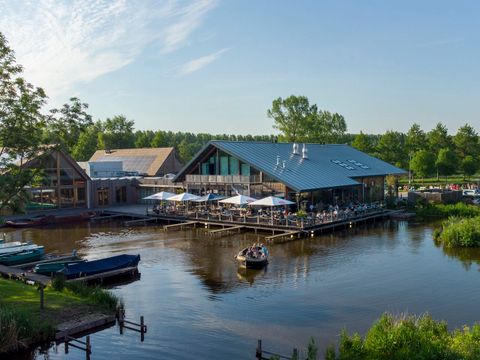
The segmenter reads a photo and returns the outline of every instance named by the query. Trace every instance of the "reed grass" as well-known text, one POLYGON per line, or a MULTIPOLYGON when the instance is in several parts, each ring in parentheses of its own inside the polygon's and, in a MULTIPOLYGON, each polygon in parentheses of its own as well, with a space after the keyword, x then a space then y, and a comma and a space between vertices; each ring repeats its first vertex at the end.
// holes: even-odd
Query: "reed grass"
POLYGON ((458 247, 480 247, 480 216, 477 216, 469 218, 461 218, 454 216, 452 216, 442 223, 441 228, 435 230, 433 234, 434 240, 449 248, 458 247))
POLYGON ((480 207, 463 203, 459 203, 455 204, 430 204, 423 206, 417 207, 415 210, 418 218, 429 218, 433 217, 440 218, 447 218, 451 216, 466 218, 480 216, 480 207))

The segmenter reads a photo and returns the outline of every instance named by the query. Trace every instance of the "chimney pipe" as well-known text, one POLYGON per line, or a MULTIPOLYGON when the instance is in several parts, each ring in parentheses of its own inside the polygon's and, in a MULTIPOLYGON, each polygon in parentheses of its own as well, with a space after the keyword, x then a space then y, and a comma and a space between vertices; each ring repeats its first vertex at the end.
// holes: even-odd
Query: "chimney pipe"
POLYGON ((282 164, 282 168, 285 169, 286 165, 286 160, 283 160, 282 164))
POLYGON ((295 141, 292 146, 292 154, 295 155, 299 155, 299 147, 297 143, 295 141))
POLYGON ((302 154, 302 159, 308 159, 308 150, 305 143, 304 145, 303 143, 302 154))

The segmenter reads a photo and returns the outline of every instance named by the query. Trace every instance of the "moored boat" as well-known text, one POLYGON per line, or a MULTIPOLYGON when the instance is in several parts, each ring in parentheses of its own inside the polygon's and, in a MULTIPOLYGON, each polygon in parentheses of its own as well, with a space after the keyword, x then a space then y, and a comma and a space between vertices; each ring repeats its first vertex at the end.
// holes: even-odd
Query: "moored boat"
POLYGON ((140 255, 129 255, 125 254, 123 255, 119 255, 97 260, 87 261, 75 264, 66 264, 64 268, 57 273, 63 273, 67 279, 72 279, 89 276, 111 271, 118 270, 126 268, 137 267, 140 260, 140 255))
POLYGON ((80 212, 82 213, 72 215, 58 216, 54 216, 52 220, 51 219, 51 224, 71 223, 76 222, 86 221, 89 220, 95 216, 95 212, 80 212))
POLYGON ((248 247, 243 249, 236 255, 235 259, 243 266, 247 268, 258 269, 262 268, 268 264, 268 251, 266 247, 262 246, 256 246, 254 247, 248 247))
POLYGON ((23 244, 28 244, 26 243, 22 243, 17 241, 13 242, 5 242, 0 240, 0 249, 11 247, 19 246, 23 244))
POLYGON ((78 259, 76 260, 72 260, 56 262, 37 264, 33 270, 36 273, 49 276, 63 269, 67 265, 81 263, 86 261, 82 259, 78 259))
POLYGON ((32 217, 13 220, 9 220, 4 223, 7 225, 13 227, 21 228, 37 226, 41 226, 50 224, 54 217, 55 216, 47 215, 49 216, 43 215, 32 217))
POLYGON ((21 264, 35 261, 39 260, 43 257, 44 253, 44 246, 37 246, 36 248, 19 252, 4 255, 0 256, 0 264, 8 266, 17 265, 21 264))
POLYGON ((27 251, 34 250, 40 247, 38 245, 30 243, 20 243, 19 245, 15 245, 7 247, 0 248, 0 256, 2 256, 27 251))

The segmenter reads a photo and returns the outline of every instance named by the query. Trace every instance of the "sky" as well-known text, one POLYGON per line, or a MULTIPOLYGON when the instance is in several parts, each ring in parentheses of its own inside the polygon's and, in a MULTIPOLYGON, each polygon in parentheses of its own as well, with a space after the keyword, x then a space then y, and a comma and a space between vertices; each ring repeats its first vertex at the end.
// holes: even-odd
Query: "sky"
POLYGON ((135 121, 136 129, 243 134, 271 134, 273 122, 266 114, 274 99, 291 95, 305 95, 321 109, 340 113, 345 117, 349 132, 382 133, 387 130, 407 131, 413 123, 419 123, 426 132, 442 121, 452 133, 467 122, 480 131, 480 109, 478 105, 480 90, 480 24, 478 20, 480 1, 465 1, 301 0, 199 0, 195 1, 111 0, 0 0, 0 29, 16 52, 17 62, 23 65, 25 78, 35 85, 43 87, 49 96, 49 107, 59 107, 74 95, 89 104, 89 111, 96 120, 122 114, 135 121))

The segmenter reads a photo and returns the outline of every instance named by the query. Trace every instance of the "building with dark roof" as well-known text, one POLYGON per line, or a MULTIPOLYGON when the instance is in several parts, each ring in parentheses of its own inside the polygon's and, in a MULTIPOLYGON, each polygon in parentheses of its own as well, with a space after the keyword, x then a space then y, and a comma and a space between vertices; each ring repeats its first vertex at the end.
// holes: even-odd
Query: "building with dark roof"
POLYGON ((386 175, 404 175, 405 171, 385 162, 346 145, 333 145, 251 142, 211 141, 179 172, 174 181, 183 183, 187 190, 194 193, 216 192, 226 195, 243 194, 256 197, 274 195, 297 201, 301 198, 312 203, 336 203, 352 201, 372 202, 384 200, 385 179, 386 175))
MULTIPOLYGON (((137 173, 138 175, 156 177, 163 176, 170 173, 177 173, 182 167, 182 163, 178 160, 175 149, 172 146, 167 148, 140 148, 124 149, 102 150, 97 150, 90 159, 89 162, 117 162, 121 161, 123 164, 123 171, 129 173, 137 173)), ((91 177, 95 177, 93 173, 91 177)))

